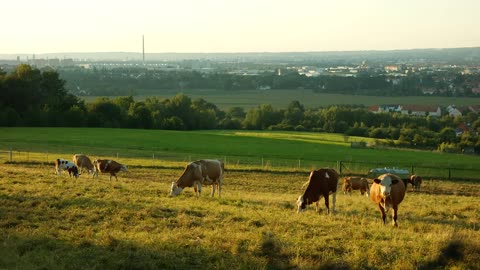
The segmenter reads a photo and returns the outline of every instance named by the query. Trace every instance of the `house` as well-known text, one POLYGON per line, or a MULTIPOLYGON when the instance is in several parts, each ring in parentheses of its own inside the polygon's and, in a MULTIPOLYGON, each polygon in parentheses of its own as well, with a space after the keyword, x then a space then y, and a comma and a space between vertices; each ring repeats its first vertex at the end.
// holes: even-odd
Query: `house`
POLYGON ((457 128, 455 130, 456 136, 459 137, 464 133, 469 132, 473 131, 472 130, 469 124, 464 123, 460 123, 462 124, 459 124, 457 128))
POLYGON ((379 108, 379 112, 401 112, 401 105, 380 105, 379 108))
POLYGON ((401 105, 401 113, 403 114, 415 116, 435 116, 440 117, 441 115, 441 110, 439 106, 425 105, 401 105))
POLYGON ((454 106, 456 105, 449 105, 446 110, 447 110, 449 116, 453 117, 462 116, 462 113, 454 106))

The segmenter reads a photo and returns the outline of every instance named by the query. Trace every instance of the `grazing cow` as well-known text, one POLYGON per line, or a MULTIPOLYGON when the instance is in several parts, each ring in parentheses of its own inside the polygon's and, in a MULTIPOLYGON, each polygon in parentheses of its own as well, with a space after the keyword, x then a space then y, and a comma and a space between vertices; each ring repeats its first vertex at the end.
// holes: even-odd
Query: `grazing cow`
POLYGON ((173 196, 179 195, 184 188, 193 186, 197 197, 200 197, 201 195, 202 184, 212 185, 212 190, 211 195, 213 198, 215 191, 216 187, 218 190, 218 196, 221 197, 221 193, 222 183, 224 175, 224 163, 218 160, 206 159, 192 162, 187 165, 183 173, 180 177, 176 182, 172 182, 170 195, 173 196))
POLYGON ((333 212, 335 212, 336 198, 336 194, 338 182, 339 177, 337 172, 333 169, 327 168, 322 168, 322 169, 311 171, 308 182, 306 183, 307 187, 304 192, 304 194, 299 197, 297 201, 297 212, 301 212, 305 210, 306 206, 315 202, 316 204, 316 210, 319 211, 319 206, 320 196, 323 195, 328 215, 330 213, 329 204, 329 193, 332 193, 333 201, 333 212))
POLYGON ((397 215, 398 207, 404 198, 405 194, 405 187, 404 183, 401 178, 393 174, 388 173, 381 175, 375 179, 370 189, 370 197, 373 202, 378 205, 382 218, 384 225, 386 221, 386 212, 391 208, 393 208, 393 213, 392 217, 394 226, 397 227, 397 215))
POLYGON ((118 179, 116 175, 119 171, 128 171, 126 166, 117 162, 113 160, 106 160, 96 159, 98 160, 94 160, 93 164, 94 166, 94 170, 93 177, 94 177, 98 176, 98 172, 105 173, 110 173, 110 179, 109 177, 110 181, 113 175, 118 181, 118 179))
POLYGON ((70 178, 72 175, 76 178, 78 178, 80 174, 78 170, 78 168, 73 162, 63 159, 58 159, 56 160, 55 161, 55 166, 57 174, 60 175, 63 170, 67 170, 69 174, 70 178))
POLYGON ((89 157, 83 154, 76 154, 73 156, 73 160, 74 164, 80 169, 81 172, 84 168, 85 169, 89 172, 87 173, 93 174, 94 172, 94 167, 89 157))
POLYGON ((342 189, 346 195, 347 191, 350 195, 352 191, 353 190, 360 190, 362 196, 363 195, 365 194, 368 198, 369 194, 369 185, 367 179, 362 177, 357 177, 347 176, 349 177, 344 177, 342 185, 342 189))
POLYGON ((413 176, 412 174, 408 180, 408 181, 412 186, 412 188, 416 191, 420 191, 420 189, 422 182, 422 178, 419 176, 414 174, 413 176))

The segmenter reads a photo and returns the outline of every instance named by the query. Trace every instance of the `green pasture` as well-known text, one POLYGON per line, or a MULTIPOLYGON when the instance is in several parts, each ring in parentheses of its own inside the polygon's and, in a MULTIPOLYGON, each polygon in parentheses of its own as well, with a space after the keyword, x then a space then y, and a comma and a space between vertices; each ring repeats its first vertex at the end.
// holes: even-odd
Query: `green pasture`
MULTIPOLYGON (((350 95, 317 93, 310 90, 298 89, 300 90, 237 90, 233 91, 213 90, 193 90, 189 89, 179 90, 171 89, 173 90, 161 90, 145 93, 145 91, 139 90, 139 95, 134 96, 135 101, 142 101, 149 97, 155 96, 161 100, 167 98, 171 98, 181 92, 193 99, 202 98, 224 110, 233 107, 242 107, 246 109, 254 107, 263 104, 270 104, 277 109, 286 108, 291 101, 297 100, 307 108, 312 108, 322 106, 346 104, 370 105, 393 104, 416 104, 423 105, 427 104, 434 105, 447 106, 453 104, 457 106, 480 105, 480 99, 460 97, 441 97, 419 96, 394 97, 350 95)), ((91 102, 97 98, 96 96, 81 96, 87 102, 91 102)))
MULTIPOLYGON (((182 168, 153 168, 131 167, 128 172, 118 173, 119 180, 109 181, 108 175, 101 175, 93 180, 89 175, 83 174, 77 179, 55 175, 50 164, 2 164, 0 170, 0 269, 256 269, 478 269, 480 265, 478 257, 480 239, 479 184, 473 183, 425 180, 420 192, 408 191, 404 200, 399 207, 398 228, 392 226, 389 212, 386 226, 382 224, 378 207, 368 198, 356 191, 349 195, 338 192, 335 214, 326 215, 323 198, 320 203, 321 211, 316 213, 312 204, 304 213, 296 214, 295 200, 303 191, 302 186, 309 176, 306 172, 288 173, 249 171, 227 171, 221 197, 209 197, 209 187, 204 187, 202 197, 196 198, 191 188, 186 188, 179 197, 168 197, 170 183, 182 173, 182 168)), ((136 164, 149 160, 135 159, 136 164)))
MULTIPOLYGON (((356 137, 347 137, 337 134, 301 132, 230 131, 176 131, 154 130, 87 128, 0 128, 0 160, 8 161, 10 148, 13 153, 12 161, 39 161, 50 162, 57 158, 71 159, 72 154, 83 153, 94 157, 112 157, 130 165, 145 165, 136 163, 138 158, 148 160, 147 165, 160 166, 168 166, 167 162, 174 162, 175 166, 183 166, 186 162, 203 158, 217 158, 223 160, 229 169, 261 169, 285 171, 304 171, 325 166, 338 168, 340 160, 345 167, 344 173, 365 174, 370 167, 423 167, 423 174, 447 179, 449 172, 442 169, 450 168, 470 170, 478 169, 480 160, 478 156, 400 149, 370 148, 351 148, 350 142, 364 141, 373 144, 373 139, 356 137)), ((471 178, 477 173, 468 171, 459 178, 471 178)), ((457 169, 456 175, 461 174, 457 169)))

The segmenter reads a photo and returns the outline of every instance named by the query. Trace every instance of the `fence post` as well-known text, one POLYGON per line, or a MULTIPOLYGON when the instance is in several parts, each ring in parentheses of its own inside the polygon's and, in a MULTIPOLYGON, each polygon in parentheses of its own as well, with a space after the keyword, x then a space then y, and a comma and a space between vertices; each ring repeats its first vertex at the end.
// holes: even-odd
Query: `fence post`
POLYGON ((448 180, 451 180, 451 168, 448 168, 448 180))
POLYGON ((13 161, 12 147, 10 147, 9 158, 11 164, 13 161))
POLYGON ((262 155, 261 162, 261 167, 263 170, 264 164, 264 159, 262 155))
POLYGON ((301 165, 301 161, 299 158, 298 163, 298 168, 300 171, 301 165))
POLYGON ((337 168, 339 172, 339 175, 342 175, 342 161, 337 161, 337 168))
POLYGON ((116 154, 116 158, 118 159, 119 155, 118 151, 116 154))

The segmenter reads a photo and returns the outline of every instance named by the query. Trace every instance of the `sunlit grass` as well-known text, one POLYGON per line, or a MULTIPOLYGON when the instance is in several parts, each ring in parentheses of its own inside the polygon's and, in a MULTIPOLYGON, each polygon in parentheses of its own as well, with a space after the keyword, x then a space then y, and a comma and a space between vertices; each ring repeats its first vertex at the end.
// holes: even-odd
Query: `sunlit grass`
POLYGON ((421 192, 408 192, 399 209, 399 228, 392 228, 390 214, 387 218, 388 225, 382 225, 378 209, 368 198, 355 192, 351 195, 337 194, 337 214, 327 215, 321 200, 322 211, 317 214, 311 206, 302 214, 296 214, 295 201, 302 191, 302 185, 309 175, 303 172, 293 173, 227 171, 222 198, 209 198, 210 187, 205 188, 201 198, 195 198, 193 190, 188 188, 178 197, 168 197, 170 183, 178 178, 184 168, 153 168, 131 167, 129 171, 118 173, 119 181, 108 181, 108 175, 101 175, 94 180, 85 173, 78 179, 55 175, 51 164, 28 165, 24 164, 0 164, 0 255, 0 268, 12 269, 61 269, 65 268, 102 269, 122 268, 137 269, 276 269, 281 268, 316 269, 320 267, 361 269, 366 268, 387 269, 440 268, 473 269, 480 267, 477 256, 480 240, 479 184, 433 180, 427 181, 421 192))

